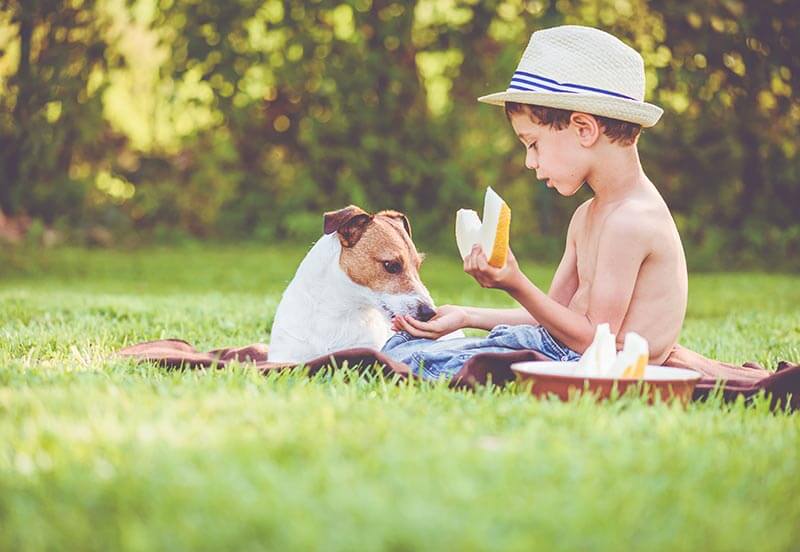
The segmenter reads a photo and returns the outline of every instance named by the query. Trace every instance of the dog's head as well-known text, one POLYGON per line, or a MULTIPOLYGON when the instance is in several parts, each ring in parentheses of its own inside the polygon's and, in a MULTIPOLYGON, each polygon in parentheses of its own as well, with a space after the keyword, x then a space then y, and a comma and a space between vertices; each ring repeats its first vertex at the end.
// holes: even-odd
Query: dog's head
POLYGON ((352 282, 370 290, 369 299, 389 317, 400 314, 409 315, 420 320, 429 320, 435 313, 433 303, 428 291, 419 278, 419 269, 424 256, 418 253, 411 238, 411 227, 406 216, 400 212, 388 210, 370 214, 352 205, 340 210, 326 213, 324 217, 324 234, 337 234, 342 247, 339 262, 341 269, 352 282))

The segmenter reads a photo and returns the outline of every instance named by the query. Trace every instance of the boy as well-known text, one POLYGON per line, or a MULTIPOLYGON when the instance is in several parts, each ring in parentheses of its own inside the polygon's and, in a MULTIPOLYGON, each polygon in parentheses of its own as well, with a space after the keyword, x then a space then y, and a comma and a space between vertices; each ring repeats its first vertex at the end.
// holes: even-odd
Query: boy
POLYGON ((565 251, 547 295, 523 275, 512 253, 502 270, 491 267, 478 244, 464 260, 464 269, 484 287, 506 290, 522 307, 514 309, 492 309, 446 305, 439 308, 435 317, 425 323, 409 317, 395 317, 394 328, 399 331, 384 345, 384 352, 433 378, 453 375, 472 354, 533 348, 556 360, 577 360, 593 339, 597 325, 606 321, 617 336, 619 350, 627 331, 635 331, 648 340, 652 364, 662 364, 677 341, 686 311, 688 282, 683 246, 668 207, 641 167, 636 144, 641 128, 655 125, 663 111, 658 107, 644 102, 644 65, 640 54, 609 34, 591 27, 565 26, 534 32, 507 91, 478 98, 484 102, 503 106, 513 128, 526 150, 525 164, 548 187, 567 197, 575 194, 585 181, 594 195, 576 209, 568 229, 565 251), (434 341, 441 336, 464 327, 492 330, 487 337, 434 341))

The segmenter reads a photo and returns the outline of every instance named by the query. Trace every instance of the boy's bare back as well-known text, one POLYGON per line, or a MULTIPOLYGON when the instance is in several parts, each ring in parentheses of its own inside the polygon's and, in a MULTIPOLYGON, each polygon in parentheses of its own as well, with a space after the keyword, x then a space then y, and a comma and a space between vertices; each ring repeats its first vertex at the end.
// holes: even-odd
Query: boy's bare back
POLYGON ((591 310, 599 310, 622 322, 616 330, 620 348, 626 331, 635 331, 647 339, 650 346, 652 362, 662 363, 677 342, 686 310, 688 289, 686 261, 677 229, 667 206, 654 186, 648 181, 633 193, 613 203, 600 204, 595 197, 584 203, 576 210, 568 232, 567 252, 554 280, 554 285, 566 285, 575 289, 566 305, 569 309, 587 316, 591 310), (602 301, 604 297, 616 297, 615 304, 597 305, 591 301, 602 301), (627 303, 618 290, 631 289, 627 303))

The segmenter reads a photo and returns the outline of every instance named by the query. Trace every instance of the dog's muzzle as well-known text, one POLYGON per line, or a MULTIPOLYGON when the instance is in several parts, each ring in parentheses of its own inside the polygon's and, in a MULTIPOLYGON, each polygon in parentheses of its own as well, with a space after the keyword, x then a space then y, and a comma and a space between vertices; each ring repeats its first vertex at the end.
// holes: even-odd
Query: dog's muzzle
POLYGON ((402 295, 382 294, 378 299, 377 304, 389 318, 399 315, 409 316, 421 321, 427 321, 434 317, 436 313, 436 309, 428 293, 424 289, 425 293, 404 294, 402 295))

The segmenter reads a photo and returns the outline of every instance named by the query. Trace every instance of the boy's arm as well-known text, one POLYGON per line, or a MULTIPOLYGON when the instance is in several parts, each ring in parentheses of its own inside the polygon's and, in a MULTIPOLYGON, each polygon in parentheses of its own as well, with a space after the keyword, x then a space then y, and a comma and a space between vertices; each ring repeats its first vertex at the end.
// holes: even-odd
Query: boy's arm
POLYGON ((579 283, 577 265, 577 259, 575 237, 576 229, 581 223, 584 211, 590 200, 578 207, 573 215, 568 228, 565 249, 564 253, 552 280, 550 288, 547 295, 563 306, 568 306, 578 288, 579 283))
POLYGON ((395 331, 404 330, 414 336, 435 339, 452 332, 464 328, 473 328, 489 330, 499 324, 537 324, 537 322, 525 308, 496 309, 451 305, 444 305, 436 309, 436 315, 428 321, 424 322, 407 315, 398 315, 393 318, 392 327, 395 331))
MULTIPOLYGON (((418 321, 410 317, 399 317, 395 329, 403 329, 418 337, 436 338, 458 328, 472 328, 490 330, 498 324, 520 325, 525 324, 537 325, 541 323, 524 304, 519 308, 499 309, 463 306, 459 307, 445 306, 447 312, 427 322, 418 321), (453 313, 451 309, 460 309, 463 315, 453 313)), ((576 209, 568 229, 564 254, 553 278, 548 295, 550 299, 565 308, 570 302, 578 287, 577 256, 575 241, 575 233, 582 222, 585 210, 591 199, 576 209)), ((511 264, 516 265, 516 261, 510 251, 511 264)), ((484 265, 487 264, 484 254, 484 265)), ((468 266, 465 261, 465 271, 468 266)))
POLYGON ((524 307, 501 309, 462 306, 467 315, 465 327, 478 329, 489 330, 500 324, 518 325, 527 324, 535 325, 539 323, 524 307))
MULTIPOLYGON (((584 211, 591 199, 577 208, 573 215, 568 228, 564 253, 555 273, 548 293, 549 297, 565 307, 570 303, 578 287, 577 257, 576 253, 575 236, 576 229, 581 223, 584 211)), ((508 309, 497 309, 473 307, 463 307, 467 313, 467 327, 488 330, 500 324, 518 325, 525 324, 536 325, 540 322, 523 307, 508 309)))
POLYGON ((589 303, 585 313, 570 310, 535 286, 520 270, 513 255, 509 255, 509 261, 502 270, 491 267, 479 247, 474 249, 465 262, 471 275, 484 287, 494 287, 504 289, 516 300, 557 339, 575 351, 582 352, 592 343, 596 326, 608 321, 612 332, 617 333, 627 313, 640 267, 651 250, 650 241, 641 237, 653 234, 641 226, 647 224, 639 218, 625 213, 615 213, 607 219, 599 237, 595 275, 589 296, 589 303))

